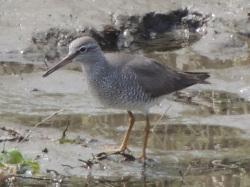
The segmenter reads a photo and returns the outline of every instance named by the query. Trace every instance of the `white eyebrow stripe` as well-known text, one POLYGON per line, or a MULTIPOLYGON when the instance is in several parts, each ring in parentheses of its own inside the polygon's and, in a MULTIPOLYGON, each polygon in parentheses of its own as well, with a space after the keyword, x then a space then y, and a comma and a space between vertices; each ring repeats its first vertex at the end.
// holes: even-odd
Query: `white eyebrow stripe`
POLYGON ((86 44, 88 45, 82 45, 78 48, 80 49, 81 47, 92 48, 96 48, 96 45, 90 44, 86 44))

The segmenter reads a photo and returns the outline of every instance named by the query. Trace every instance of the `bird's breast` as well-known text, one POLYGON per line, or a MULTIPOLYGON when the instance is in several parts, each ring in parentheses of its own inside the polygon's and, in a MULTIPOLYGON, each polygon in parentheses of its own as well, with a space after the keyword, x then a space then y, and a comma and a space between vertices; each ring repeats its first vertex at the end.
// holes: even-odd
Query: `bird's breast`
POLYGON ((104 72, 103 73, 97 72, 88 75, 88 80, 90 88, 92 95, 98 99, 104 106, 113 108, 126 109, 135 109, 144 110, 145 105, 151 102, 150 96, 145 93, 133 74, 125 74, 119 71, 114 70, 108 73, 104 72))

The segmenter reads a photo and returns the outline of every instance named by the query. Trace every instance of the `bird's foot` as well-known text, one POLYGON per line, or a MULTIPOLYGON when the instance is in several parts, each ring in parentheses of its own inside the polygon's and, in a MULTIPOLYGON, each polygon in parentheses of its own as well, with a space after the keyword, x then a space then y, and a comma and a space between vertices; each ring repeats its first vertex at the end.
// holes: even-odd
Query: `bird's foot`
POLYGON ((106 152, 102 152, 95 155, 93 156, 98 160, 103 160, 108 158, 109 156, 114 155, 122 155, 125 159, 127 161, 134 161, 135 159, 135 157, 134 156, 130 154, 130 150, 126 148, 120 148, 118 149, 110 150, 106 152), (129 151, 128 152, 128 153, 125 152, 129 151))

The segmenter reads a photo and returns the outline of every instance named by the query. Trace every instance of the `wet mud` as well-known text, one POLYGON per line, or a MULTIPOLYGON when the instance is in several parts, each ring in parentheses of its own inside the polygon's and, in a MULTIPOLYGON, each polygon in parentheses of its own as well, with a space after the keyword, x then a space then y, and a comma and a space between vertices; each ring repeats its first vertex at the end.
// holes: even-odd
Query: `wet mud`
MULTIPOLYGON (((4 171, 0 169, 0 185, 5 186, 145 186, 151 187, 180 186, 226 186, 248 186, 250 169, 250 129, 249 122, 250 116, 249 33, 248 7, 240 7, 246 3, 242 0, 237 2, 206 3, 211 5, 215 14, 201 2, 197 2, 198 10, 194 8, 182 8, 178 3, 171 6, 173 10, 166 10, 167 5, 163 3, 159 11, 150 11, 145 8, 139 9, 133 8, 129 14, 128 11, 107 13, 108 8, 99 2, 103 15, 97 15, 93 26, 88 25, 89 21, 84 20, 78 11, 78 16, 71 14, 51 14, 49 9, 44 11, 48 18, 41 27, 33 20, 35 29, 27 26, 17 35, 20 39, 14 46, 14 37, 10 39, 1 37, 14 30, 7 27, 15 24, 10 21, 18 19, 14 16, 7 19, 5 13, 0 14, 0 18, 6 18, 5 23, 1 25, 0 64, 0 147, 2 153, 11 148, 19 150, 25 158, 31 159, 39 164, 39 174, 33 175, 29 170, 7 164, 4 171), (95 38, 106 52, 115 52, 119 51, 143 54, 171 67, 186 71, 208 71, 211 75, 208 85, 196 85, 168 96, 151 109, 150 119, 152 127, 149 140, 148 151, 149 158, 145 165, 137 159, 141 153, 145 117, 139 112, 135 111, 136 122, 129 143, 129 150, 125 153, 136 159, 132 161, 121 155, 112 155, 103 160, 95 160, 94 155, 118 147, 127 126, 127 115, 126 111, 103 108, 90 94, 85 78, 78 65, 69 66, 45 79, 41 75, 51 64, 58 61, 67 51, 67 45, 72 39, 87 34, 95 38), (54 24, 55 20, 63 24, 58 26, 54 24), (84 25, 78 25, 82 20, 84 25)), ((96 11, 86 13, 86 18, 96 15, 96 11)), ((27 24, 27 19, 22 19, 20 29, 27 24)), ((91 8, 94 2, 85 2, 86 8, 91 8)), ((113 10, 117 9, 117 2, 108 7, 113 10)), ((26 16, 24 7, 20 14, 26 16)), ((7 2, 3 7, 9 7, 7 2)), ((19 15, 17 9, 14 15, 19 15)))

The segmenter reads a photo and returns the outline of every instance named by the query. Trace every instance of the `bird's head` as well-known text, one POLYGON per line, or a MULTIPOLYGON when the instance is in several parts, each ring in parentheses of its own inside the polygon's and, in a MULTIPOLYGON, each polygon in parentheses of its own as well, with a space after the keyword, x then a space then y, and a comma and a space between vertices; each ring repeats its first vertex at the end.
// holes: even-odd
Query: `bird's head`
POLYGON ((102 56, 102 53, 100 48, 96 41, 93 38, 85 36, 76 39, 71 42, 69 46, 69 51, 67 56, 65 57, 58 63, 54 66, 50 68, 47 72, 43 74, 43 77, 45 77, 51 74, 52 73, 65 65, 70 63, 74 61, 78 61, 82 63, 90 63, 94 61, 98 56, 102 56))

